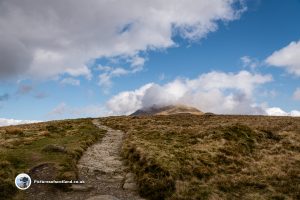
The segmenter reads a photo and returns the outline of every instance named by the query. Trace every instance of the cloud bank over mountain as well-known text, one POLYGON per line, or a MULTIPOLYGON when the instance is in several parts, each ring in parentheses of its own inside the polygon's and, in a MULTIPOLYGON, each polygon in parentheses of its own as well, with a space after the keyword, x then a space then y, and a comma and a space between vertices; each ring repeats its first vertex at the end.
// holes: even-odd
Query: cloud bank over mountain
POLYGON ((254 74, 247 71, 241 71, 237 73, 229 73, 212 71, 212 72, 203 74, 194 79, 178 78, 168 83, 162 85, 151 83, 145 85, 135 90, 122 92, 111 98, 107 103, 108 109, 112 111, 112 114, 129 114, 141 108, 150 107, 155 104, 164 106, 174 104, 184 104, 193 106, 204 112, 210 112, 226 114, 266 114, 265 110, 261 107, 256 105, 253 95, 256 89, 263 84, 273 81, 271 75, 254 74))

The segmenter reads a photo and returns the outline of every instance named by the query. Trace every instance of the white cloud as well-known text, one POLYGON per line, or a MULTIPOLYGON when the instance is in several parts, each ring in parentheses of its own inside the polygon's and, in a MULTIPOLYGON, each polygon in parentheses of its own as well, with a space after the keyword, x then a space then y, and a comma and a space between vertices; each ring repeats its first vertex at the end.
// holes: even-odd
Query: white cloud
POLYGON ((51 111, 47 114, 49 115, 62 115, 66 112, 67 108, 67 107, 66 103, 63 102, 61 103, 57 106, 51 111))
POLYGON ((300 102, 300 88, 297 88, 294 93, 293 96, 294 101, 295 100, 299 100, 300 102))
POLYGON ((273 66, 278 67, 284 68, 290 73, 295 75, 300 76, 300 41, 297 42, 293 41, 287 46, 277 51, 276 51, 270 56, 266 59, 266 63, 273 66))
POLYGON ((84 76, 91 79, 91 71, 87 65, 92 59, 104 57, 127 57, 132 68, 138 71, 146 60, 140 56, 143 51, 168 48, 176 45, 173 39, 174 35, 179 35, 184 38, 193 41, 205 37, 208 33, 216 30, 220 21, 226 22, 238 19, 240 15, 246 9, 242 0, 168 0, 163 1, 155 0, 151 1, 143 0, 127 0, 117 1, 95 0, 78 1, 68 0, 63 1, 59 0, 2 0, 0 4, 0 61, 1 65, 0 78, 25 74, 33 78, 55 77, 62 74, 68 74, 72 76, 84 76))
POLYGON ((18 120, 14 119, 0 118, 0 126, 4 126, 15 125, 21 124, 36 123, 41 121, 31 120, 18 120))
POLYGON ((128 74, 128 71, 123 68, 117 68, 113 69, 110 73, 112 76, 119 76, 123 75, 128 74))
POLYGON ((92 76, 91 72, 87 66, 82 66, 82 67, 74 69, 73 68, 67 69, 66 68, 66 73, 67 73, 72 76, 76 76, 75 77, 83 75, 84 76, 89 80, 90 80, 92 76))
POLYGON ((300 111, 296 110, 292 110, 290 113, 290 117, 291 116, 299 117, 300 115, 300 111))
POLYGON ((66 84, 75 86, 79 86, 80 84, 80 80, 69 77, 70 78, 65 78, 60 81, 61 84, 66 84))
POLYGON ((272 108, 267 108, 266 111, 267 115, 274 116, 288 116, 288 113, 281 109, 282 108, 276 107, 270 107, 272 108))
POLYGON ((142 107, 142 100, 147 90, 153 86, 155 84, 151 83, 150 83, 143 86, 136 90, 132 91, 124 91, 113 97, 107 102, 107 106, 110 111, 110 114, 114 115, 119 114, 119 115, 130 114, 134 111, 142 107))
POLYGON ((253 97, 254 90, 260 85, 272 81, 272 76, 268 75, 255 74, 245 71, 241 71, 235 74, 231 73, 217 72, 212 72, 200 75, 197 79, 186 79, 178 78, 173 81, 163 85, 151 83, 143 86, 137 90, 121 92, 110 99, 107 103, 108 109, 112 111, 112 114, 129 114, 143 107, 148 107, 154 105, 185 104, 196 107, 205 112, 223 113, 232 114, 265 114, 264 110, 254 104, 253 97))
POLYGON ((244 56, 240 58, 242 62, 243 66, 243 67, 247 68, 245 67, 249 67, 250 69, 254 69, 258 67, 260 64, 258 60, 254 58, 252 58, 248 56, 244 56))
POLYGON ((141 71, 143 68, 144 62, 145 64, 146 59, 139 56, 136 56, 132 58, 130 62, 131 62, 132 73, 135 73, 141 71))
POLYGON ((300 116, 300 111, 294 110, 290 111, 292 112, 287 112, 278 107, 270 107, 272 108, 267 108, 266 111, 267 115, 274 116, 291 116, 296 117, 300 116))
POLYGON ((105 90, 112 86, 112 78, 117 77, 131 73, 133 72, 120 67, 115 68, 107 66, 99 66, 101 67, 97 69, 99 69, 105 72, 99 75, 99 80, 98 84, 104 88, 105 90))
POLYGON ((112 67, 110 66, 104 66, 100 64, 100 65, 97 66, 96 70, 98 70, 102 71, 107 72, 112 70, 112 67))
POLYGON ((191 85, 196 88, 201 88, 201 87, 207 90, 218 89, 236 89, 244 93, 249 96, 251 95, 253 91, 256 86, 264 83, 272 81, 272 76, 270 75, 253 74, 247 71, 239 71, 241 72, 235 74, 233 73, 215 72, 211 72, 206 74, 202 74, 198 79, 192 80, 190 82, 191 85))
POLYGON ((104 107, 100 105, 90 105, 79 107, 74 107, 70 106, 63 102, 62 102, 53 109, 47 114, 47 117, 51 119, 65 119, 70 118, 89 117, 96 117, 107 116, 108 114, 108 112, 105 107, 104 107))
POLYGON ((105 88, 103 89, 105 89, 109 88, 112 84, 111 77, 109 74, 110 73, 104 73, 99 75, 99 80, 98 84, 103 87, 105 88))

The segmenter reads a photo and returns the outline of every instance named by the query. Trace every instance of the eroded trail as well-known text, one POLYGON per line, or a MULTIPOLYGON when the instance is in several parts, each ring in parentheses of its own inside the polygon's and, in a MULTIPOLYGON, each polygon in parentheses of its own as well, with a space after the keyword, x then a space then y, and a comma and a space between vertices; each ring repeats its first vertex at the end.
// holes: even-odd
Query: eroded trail
POLYGON ((143 200, 136 192, 137 187, 134 179, 134 175, 128 172, 128 169, 124 166, 120 152, 124 133, 120 131, 112 129, 106 126, 102 126, 98 120, 94 120, 93 123, 101 129, 107 130, 106 134, 101 141, 89 147, 78 162, 79 179, 85 181, 85 184, 72 185, 74 191, 61 194, 61 199, 77 199, 100 200, 143 200))

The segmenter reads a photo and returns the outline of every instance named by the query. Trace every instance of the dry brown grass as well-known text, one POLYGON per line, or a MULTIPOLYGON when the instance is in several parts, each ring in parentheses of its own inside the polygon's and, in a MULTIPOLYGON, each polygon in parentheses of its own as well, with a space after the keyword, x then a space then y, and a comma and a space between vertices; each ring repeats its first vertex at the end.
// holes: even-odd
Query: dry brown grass
POLYGON ((169 116, 127 117, 111 117, 102 119, 103 123, 116 129, 120 129, 128 133, 123 146, 123 154, 128 160, 130 166, 137 175, 137 180, 140 187, 140 194, 151 199, 256 199, 300 199, 300 118, 281 117, 245 116, 205 115, 201 116, 185 115, 169 116))

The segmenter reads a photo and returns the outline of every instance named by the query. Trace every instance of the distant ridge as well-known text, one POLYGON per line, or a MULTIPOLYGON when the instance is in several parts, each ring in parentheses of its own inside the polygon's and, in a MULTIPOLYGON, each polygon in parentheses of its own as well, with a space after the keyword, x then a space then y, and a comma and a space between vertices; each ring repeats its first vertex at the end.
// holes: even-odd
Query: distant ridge
POLYGON ((176 105, 160 106, 154 105, 151 107, 140 109, 131 114, 130 116, 138 116, 157 115, 166 115, 183 114, 188 114, 199 115, 203 115, 204 113, 197 109, 196 108, 183 105, 176 105))

